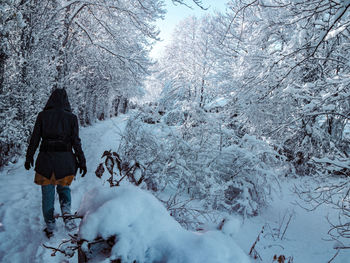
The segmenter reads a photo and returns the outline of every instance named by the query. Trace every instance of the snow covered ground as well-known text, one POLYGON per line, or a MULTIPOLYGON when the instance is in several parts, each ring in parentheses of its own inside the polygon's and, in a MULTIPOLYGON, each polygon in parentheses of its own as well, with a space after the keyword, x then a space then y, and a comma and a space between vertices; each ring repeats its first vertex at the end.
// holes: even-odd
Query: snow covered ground
MULTIPOLYGON (((325 206, 313 212, 307 212, 292 203, 297 199, 291 190, 294 184, 303 184, 308 182, 308 178, 304 178, 303 181, 286 178, 281 183, 282 192, 275 195, 270 205, 262 214, 257 217, 245 219, 234 235, 234 239, 247 255, 264 225, 264 232, 260 234, 260 238, 255 247, 256 255, 263 260, 257 262, 272 262, 274 255, 294 258, 294 263, 311 263, 328 262, 336 252, 333 248, 334 242, 325 241, 329 225, 326 219, 327 215, 335 215, 335 211, 325 206)), ((35 262, 77 262, 77 256, 70 259, 66 259, 58 253, 55 257, 51 257, 51 251, 43 248, 42 244, 57 246, 62 239, 68 238, 67 233, 64 229, 62 221, 58 220, 58 232, 53 239, 48 241, 42 231, 44 224, 41 212, 41 196, 40 187, 33 183, 34 170, 26 171, 23 166, 24 159, 20 159, 18 163, 7 166, 0 173, 0 263, 35 262)), ((120 138, 120 133, 126 125, 127 114, 113 119, 97 123, 90 127, 80 129, 83 146, 88 163, 88 174, 82 179, 79 175, 72 185, 72 212, 77 211, 85 194, 89 191, 103 182, 94 175, 97 166, 100 161, 103 151, 117 148, 120 138)), ((350 263, 350 258, 347 251, 343 251, 331 262, 340 263, 350 263)), ((58 212, 58 199, 55 205, 58 212)), ((105 188, 110 187, 106 183, 105 188)), ((256 262, 252 258, 250 262, 256 262)))
MULTIPOLYGON (((304 185, 310 183, 310 178, 306 177, 301 179, 286 179, 280 183, 282 188, 281 194, 276 194, 271 204, 262 214, 257 217, 246 220, 237 235, 236 241, 244 251, 248 252, 264 225, 264 232, 261 237, 256 246, 257 251, 263 260, 261 262, 273 262, 273 255, 284 255, 286 258, 293 257, 293 263, 315 263, 328 262, 334 255, 337 251, 333 248, 336 242, 330 241, 330 237, 327 233, 330 227, 326 217, 335 220, 338 213, 330 207, 322 206, 312 212, 309 212, 294 203, 300 201, 293 192, 294 185, 304 185), (291 215, 290 223, 288 222, 291 215)), ((339 251, 339 253, 332 262, 337 263, 350 263, 350 257, 349 250, 339 251)))

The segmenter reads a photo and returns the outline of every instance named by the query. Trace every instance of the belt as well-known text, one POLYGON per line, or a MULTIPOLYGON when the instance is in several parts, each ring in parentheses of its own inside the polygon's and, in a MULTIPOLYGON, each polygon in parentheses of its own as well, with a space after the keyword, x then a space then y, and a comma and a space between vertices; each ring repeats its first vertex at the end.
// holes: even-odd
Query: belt
POLYGON ((51 141, 43 140, 40 147, 40 151, 43 152, 70 152, 72 151, 72 147, 71 143, 67 143, 63 141, 51 141))

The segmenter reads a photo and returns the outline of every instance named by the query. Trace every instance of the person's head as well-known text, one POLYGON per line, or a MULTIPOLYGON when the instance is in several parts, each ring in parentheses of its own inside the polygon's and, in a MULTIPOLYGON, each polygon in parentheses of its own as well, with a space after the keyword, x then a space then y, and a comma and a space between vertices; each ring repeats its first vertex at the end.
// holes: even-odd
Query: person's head
POLYGON ((69 111, 71 111, 70 102, 69 104, 68 96, 65 89, 54 89, 49 98, 44 109, 45 110, 51 109, 54 108, 60 108, 69 111))

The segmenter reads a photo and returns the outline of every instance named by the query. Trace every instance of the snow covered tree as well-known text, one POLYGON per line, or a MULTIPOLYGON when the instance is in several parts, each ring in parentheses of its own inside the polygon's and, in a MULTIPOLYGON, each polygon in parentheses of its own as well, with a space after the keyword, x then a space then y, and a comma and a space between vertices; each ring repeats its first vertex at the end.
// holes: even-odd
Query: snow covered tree
POLYGON ((159 66, 160 70, 159 77, 167 87, 163 91, 164 104, 171 108, 175 101, 185 101, 196 104, 202 109, 211 97, 213 88, 211 78, 212 69, 216 59, 211 52, 211 47, 215 41, 209 33, 213 30, 209 15, 200 19, 194 17, 190 17, 179 23, 173 34, 173 38, 171 44, 167 47, 165 55, 161 60, 159 66))
POLYGON ((349 40, 346 19, 349 15, 347 2, 337 1, 331 4, 327 1, 308 2, 294 1, 230 1, 229 6, 229 13, 218 16, 217 21, 227 28, 223 31, 221 46, 225 68, 218 71, 220 75, 226 75, 232 82, 225 87, 232 96, 232 113, 240 109, 238 113, 239 122, 244 123, 245 130, 263 137, 272 139, 275 143, 287 156, 290 161, 307 165, 299 171, 303 174, 308 173, 308 166, 312 157, 319 157, 327 155, 345 157, 347 153, 343 137, 345 125, 348 119, 347 92, 349 82, 346 76, 348 56, 346 52, 349 40))

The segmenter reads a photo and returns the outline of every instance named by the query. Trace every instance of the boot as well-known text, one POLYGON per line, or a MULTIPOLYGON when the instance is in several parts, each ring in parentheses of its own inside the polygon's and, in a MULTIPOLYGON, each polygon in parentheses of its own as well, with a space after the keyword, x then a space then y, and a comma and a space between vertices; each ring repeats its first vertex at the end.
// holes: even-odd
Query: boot
POLYGON ((65 228, 69 231, 71 231, 77 228, 77 226, 74 221, 74 219, 72 219, 70 214, 66 213, 63 214, 63 219, 65 224, 65 228))
POLYGON ((53 231, 48 229, 48 227, 47 227, 42 231, 44 231, 48 239, 49 239, 54 235, 53 231))

